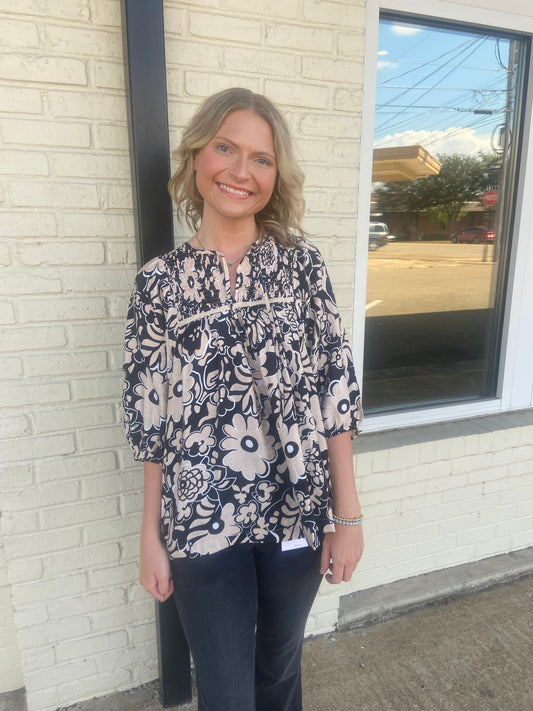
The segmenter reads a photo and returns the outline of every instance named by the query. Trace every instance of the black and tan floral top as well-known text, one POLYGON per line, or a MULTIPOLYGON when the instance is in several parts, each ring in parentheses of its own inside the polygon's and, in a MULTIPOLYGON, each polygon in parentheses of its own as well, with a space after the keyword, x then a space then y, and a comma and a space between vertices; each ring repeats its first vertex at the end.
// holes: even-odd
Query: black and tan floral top
POLYGON ((241 542, 286 541, 305 537, 312 547, 317 547, 326 531, 332 530, 327 438, 344 431, 357 432, 362 415, 351 353, 343 331, 326 269, 319 251, 306 242, 287 249, 269 238, 254 244, 239 266, 232 297, 227 263, 216 251, 196 250, 187 243, 145 265, 136 278, 128 316, 125 346, 123 401, 127 434, 137 460, 159 462, 163 465, 162 504, 162 534, 171 558, 211 553, 241 542))

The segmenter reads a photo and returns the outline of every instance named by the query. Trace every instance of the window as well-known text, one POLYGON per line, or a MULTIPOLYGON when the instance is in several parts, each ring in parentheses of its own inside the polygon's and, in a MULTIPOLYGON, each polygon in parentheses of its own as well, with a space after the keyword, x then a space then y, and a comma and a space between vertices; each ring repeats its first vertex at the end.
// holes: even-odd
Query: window
MULTIPOLYGON (((513 31, 495 30, 386 12, 380 16, 376 81, 370 225, 366 224, 368 247, 363 387, 367 415, 390 415, 416 411, 489 412, 511 405, 509 388, 505 391, 505 369, 515 345, 510 339, 511 312, 519 228, 521 157, 524 152, 524 127, 528 113, 526 85, 529 63, 529 38, 513 31), (387 237, 379 244, 384 230, 387 237)), ((527 399, 522 402, 531 406, 531 379, 527 399)), ((447 416, 442 415, 417 419, 422 422, 447 416)), ((517 327, 523 338, 524 322, 517 327)))

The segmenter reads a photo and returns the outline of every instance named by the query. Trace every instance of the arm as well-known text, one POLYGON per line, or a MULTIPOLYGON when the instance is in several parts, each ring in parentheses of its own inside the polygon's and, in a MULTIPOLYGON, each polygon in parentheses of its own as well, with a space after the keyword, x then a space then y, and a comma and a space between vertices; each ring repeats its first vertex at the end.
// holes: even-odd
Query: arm
MULTIPOLYGON (((343 432, 328 439, 328 448, 334 504, 334 513, 339 516, 349 518, 356 518, 362 514, 355 483, 351 437, 349 432, 343 432)), ((349 581, 362 555, 363 549, 363 533, 361 525, 350 526, 337 523, 335 533, 326 533, 322 547, 321 574, 328 572, 325 579, 332 584, 349 581)))
POLYGON ((173 594, 173 585, 168 554, 166 549, 161 539, 160 522, 162 464, 154 462, 144 462, 144 490, 143 517, 141 531, 141 553, 139 581, 145 590, 161 603, 173 594))

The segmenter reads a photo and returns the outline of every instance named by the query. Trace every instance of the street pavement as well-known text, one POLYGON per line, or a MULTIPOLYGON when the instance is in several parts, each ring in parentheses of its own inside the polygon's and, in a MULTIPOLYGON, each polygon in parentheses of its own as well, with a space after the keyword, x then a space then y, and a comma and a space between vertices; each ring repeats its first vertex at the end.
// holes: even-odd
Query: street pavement
MULTIPOLYGON (((486 590, 448 598, 396 618, 349 631, 337 632, 307 640, 304 646, 303 667, 304 711, 533 711, 533 575, 486 590)), ((67 711, 164 711, 157 699, 157 683, 124 693, 70 707, 67 711)), ((176 711, 197 711, 195 702, 172 708, 176 711)))

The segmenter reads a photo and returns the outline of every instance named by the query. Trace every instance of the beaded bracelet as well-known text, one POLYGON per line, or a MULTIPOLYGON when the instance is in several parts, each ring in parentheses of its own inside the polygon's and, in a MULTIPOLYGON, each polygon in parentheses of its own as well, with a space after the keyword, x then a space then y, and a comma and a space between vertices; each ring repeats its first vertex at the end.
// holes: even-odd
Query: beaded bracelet
POLYGON ((347 518, 339 516, 333 514, 332 518, 334 522, 345 525, 352 526, 362 525, 364 521, 364 516, 362 515, 356 518, 347 518))

